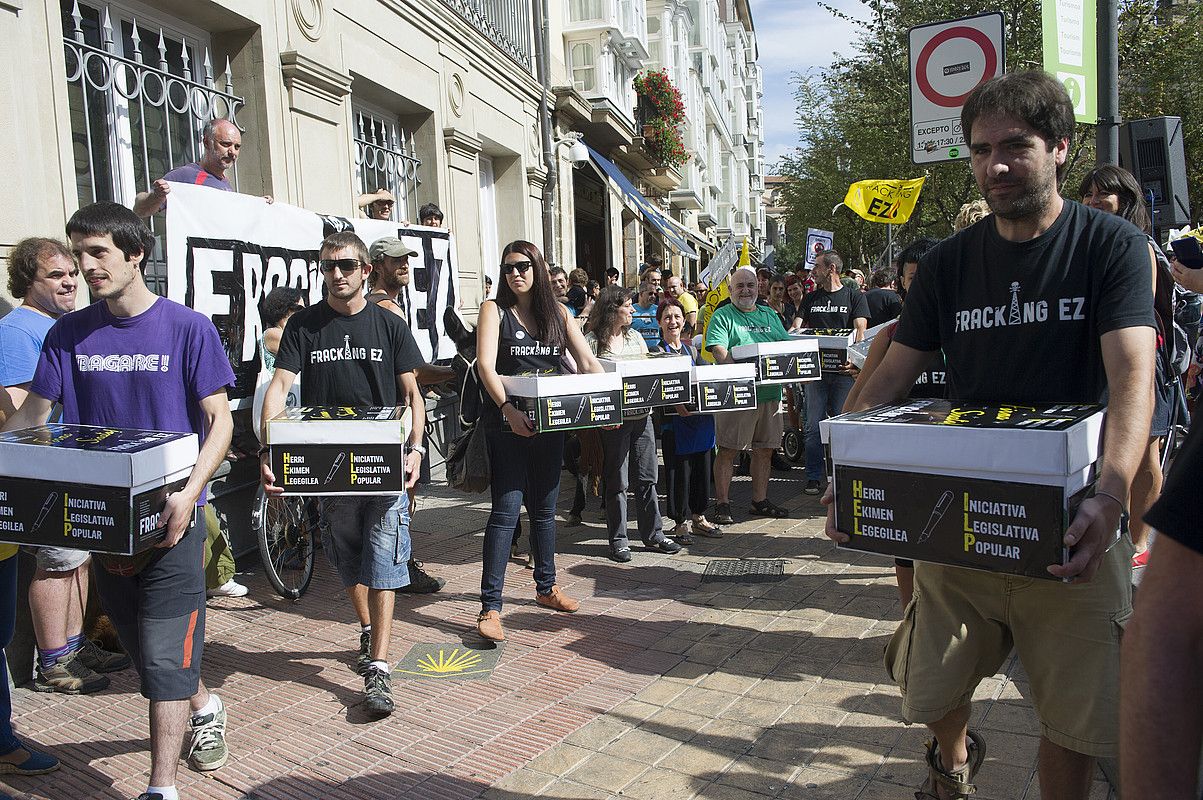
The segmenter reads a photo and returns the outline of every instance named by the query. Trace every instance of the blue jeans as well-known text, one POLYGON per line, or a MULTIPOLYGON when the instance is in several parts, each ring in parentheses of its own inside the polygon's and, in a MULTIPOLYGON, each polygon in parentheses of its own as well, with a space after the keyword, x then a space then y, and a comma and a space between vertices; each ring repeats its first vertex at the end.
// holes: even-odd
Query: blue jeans
POLYGON ((411 554, 409 527, 410 520, 408 494, 404 491, 397 495, 336 496, 320 498, 321 518, 324 551, 339 575, 345 589, 359 583, 372 589, 395 590, 409 586, 408 562, 411 554))
POLYGON ((824 452, 819 431, 819 421, 840 414, 855 380, 852 376, 835 373, 824 373, 819 381, 811 381, 803 384, 804 388, 806 408, 805 413, 806 417, 804 433, 805 444, 806 476, 807 480, 823 481, 825 477, 824 466, 824 452))
POLYGON ((534 558, 534 576, 537 593, 548 594, 556 582, 554 558, 556 526, 555 516, 563 457, 564 433, 544 433, 529 437, 518 436, 507 429, 486 431, 491 470, 490 484, 492 507, 485 531, 481 591, 482 610, 501 610, 504 581, 514 532, 522 505, 526 506, 529 521, 530 551, 534 558))
MULTIPOLYGON (((0 649, 5 648, 11 643, 15 628, 17 593, 17 572, 18 556, 14 555, 0 562, 0 649)), ((20 744, 14 735, 11 724, 11 697, 5 652, 0 652, 0 754, 11 752, 20 744)))

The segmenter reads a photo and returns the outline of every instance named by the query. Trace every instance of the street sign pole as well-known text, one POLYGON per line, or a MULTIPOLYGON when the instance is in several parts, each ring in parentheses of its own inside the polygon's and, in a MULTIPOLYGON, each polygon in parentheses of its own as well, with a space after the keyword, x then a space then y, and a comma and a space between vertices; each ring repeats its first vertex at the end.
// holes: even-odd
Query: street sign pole
POLYGON ((1096 164, 1119 164, 1119 129, 1122 119, 1120 115, 1118 83, 1118 0, 1098 0, 1097 21, 1098 125, 1096 131, 1096 164))

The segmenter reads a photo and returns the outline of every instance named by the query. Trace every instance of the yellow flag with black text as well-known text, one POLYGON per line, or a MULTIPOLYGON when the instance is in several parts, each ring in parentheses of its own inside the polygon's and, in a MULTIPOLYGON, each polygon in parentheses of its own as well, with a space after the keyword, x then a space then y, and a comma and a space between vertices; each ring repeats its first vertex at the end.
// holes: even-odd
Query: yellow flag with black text
POLYGON ((905 223, 913 212, 925 178, 921 177, 916 179, 900 180, 864 180, 851 184, 843 203, 865 220, 873 222, 898 224, 905 223))

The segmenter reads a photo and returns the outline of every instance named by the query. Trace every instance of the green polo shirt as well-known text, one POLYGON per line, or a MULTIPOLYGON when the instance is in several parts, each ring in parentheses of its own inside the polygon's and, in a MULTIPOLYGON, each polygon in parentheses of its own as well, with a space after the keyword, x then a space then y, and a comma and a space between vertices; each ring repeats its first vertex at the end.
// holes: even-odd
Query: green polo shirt
MULTIPOLYGON (((788 340, 789 336, 776 312, 768 306, 756 305, 751 311, 743 312, 732 302, 715 310, 709 320, 705 334, 705 347, 709 349, 715 346, 724 347, 728 352, 734 347, 747 344, 783 341, 788 340)), ((782 395, 781 385, 757 385, 757 403, 780 402, 782 395)))

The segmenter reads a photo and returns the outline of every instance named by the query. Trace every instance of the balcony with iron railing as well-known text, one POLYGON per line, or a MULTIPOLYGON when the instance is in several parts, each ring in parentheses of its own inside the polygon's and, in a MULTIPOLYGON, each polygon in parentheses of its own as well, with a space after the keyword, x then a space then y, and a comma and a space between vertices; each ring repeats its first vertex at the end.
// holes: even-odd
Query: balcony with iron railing
POLYGON ((503 52, 518 63, 525 70, 530 71, 532 67, 532 36, 530 2, 526 0, 441 0, 444 4, 452 9, 462 18, 467 21, 503 52))

